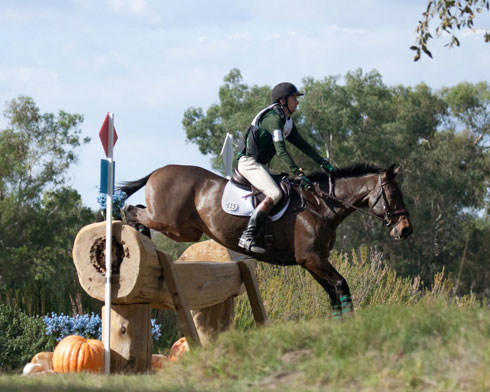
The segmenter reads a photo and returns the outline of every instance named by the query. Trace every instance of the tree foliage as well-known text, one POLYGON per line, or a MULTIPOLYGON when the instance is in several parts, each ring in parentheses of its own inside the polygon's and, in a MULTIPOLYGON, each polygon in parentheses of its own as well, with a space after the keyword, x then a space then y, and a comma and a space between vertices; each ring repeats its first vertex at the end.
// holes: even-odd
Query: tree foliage
MULTIPOLYGON (((375 221, 354 214, 339 227, 336 246, 340 250, 348 250, 366 244, 375 248, 384 255, 384 261, 400 272, 411 276, 420 275, 427 282, 444 267, 459 278, 458 289, 463 292, 488 290, 489 273, 484 271, 481 255, 488 250, 490 227, 488 216, 490 206, 489 193, 490 159, 489 153, 490 101, 490 86, 485 82, 474 84, 464 83, 435 92, 424 83, 413 87, 385 85, 378 71, 365 72, 357 70, 342 77, 330 76, 320 80, 305 77, 303 89, 305 93, 295 119, 303 136, 339 167, 358 162, 372 162, 385 168, 396 162, 401 165, 403 174, 399 177, 415 232, 407 242, 393 242, 387 234, 387 230, 375 221)), ((251 88, 244 86, 238 71, 234 69, 225 79, 225 84, 220 89, 220 103, 213 105, 204 116, 202 109, 189 109, 200 112, 200 116, 193 119, 187 116, 184 122, 188 138, 213 158, 214 167, 222 169, 218 155, 226 132, 238 133, 237 129, 245 130, 255 114, 268 103, 271 88, 255 86, 251 88)), ((288 150, 301 167, 311 171, 318 170, 316 164, 288 144, 288 150)), ((280 161, 275 157, 270 167, 276 171, 285 170, 280 161)))
POLYGON ((70 292, 74 299, 78 288, 78 283, 71 256, 73 240, 79 229, 94 218, 91 210, 82 206, 81 197, 75 190, 65 186, 67 171, 77 159, 76 149, 89 140, 80 138, 79 124, 84 120, 81 115, 60 111, 57 116, 50 113, 41 114, 33 99, 28 97, 20 97, 7 103, 4 114, 9 123, 8 128, 0 132, 0 294, 3 301, 13 306, 20 306, 28 312, 44 312, 46 306, 65 311, 70 309, 70 292))
MULTIPOLYGON (((450 34, 451 38, 447 46, 452 47, 461 45, 456 35, 455 30, 459 31, 465 28, 473 28, 476 14, 489 10, 490 6, 489 0, 429 0, 426 11, 422 13, 422 18, 418 23, 416 30, 417 35, 416 40, 416 44, 410 48, 416 52, 414 62, 420 59, 422 52, 432 58, 432 55, 428 48, 428 43, 433 37, 431 33, 430 23, 438 16, 439 22, 434 32, 436 36, 440 36, 444 33, 450 34)), ((485 29, 484 36, 485 42, 490 42, 490 31, 485 29)))
POLYGON ((182 123, 186 130, 187 140, 197 144, 201 153, 213 156, 212 161, 213 168, 221 168, 221 163, 218 157, 227 131, 234 136, 234 140, 238 140, 243 130, 251 121, 250 114, 255 112, 270 104, 270 88, 254 86, 250 87, 242 83, 242 77, 239 69, 233 69, 224 77, 225 84, 219 88, 220 103, 211 105, 205 115, 201 108, 192 107, 186 110, 182 123))

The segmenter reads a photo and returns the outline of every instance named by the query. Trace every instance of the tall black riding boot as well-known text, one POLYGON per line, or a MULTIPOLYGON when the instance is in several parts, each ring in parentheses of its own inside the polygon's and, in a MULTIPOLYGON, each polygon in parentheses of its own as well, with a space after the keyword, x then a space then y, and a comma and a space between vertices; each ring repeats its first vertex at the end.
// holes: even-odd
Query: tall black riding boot
POLYGON ((268 214, 274 205, 271 197, 267 197, 264 201, 257 206, 250 217, 247 227, 240 237, 238 245, 243 248, 249 253, 266 253, 266 249, 258 244, 256 241, 256 238, 267 218, 268 214))

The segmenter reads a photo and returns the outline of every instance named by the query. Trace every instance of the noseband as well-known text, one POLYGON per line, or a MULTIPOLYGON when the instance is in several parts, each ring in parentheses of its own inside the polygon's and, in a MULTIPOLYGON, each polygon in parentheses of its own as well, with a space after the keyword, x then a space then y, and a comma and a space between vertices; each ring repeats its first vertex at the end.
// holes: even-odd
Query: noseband
POLYGON ((381 200, 383 201, 383 208, 384 212, 383 221, 385 225, 389 227, 394 224, 392 218, 398 216, 408 216, 409 212, 404 208, 393 211, 389 205, 384 188, 384 185, 394 182, 390 180, 382 182, 380 174, 378 177, 378 185, 380 190, 378 195, 375 201, 371 207, 372 212, 377 203, 381 200))

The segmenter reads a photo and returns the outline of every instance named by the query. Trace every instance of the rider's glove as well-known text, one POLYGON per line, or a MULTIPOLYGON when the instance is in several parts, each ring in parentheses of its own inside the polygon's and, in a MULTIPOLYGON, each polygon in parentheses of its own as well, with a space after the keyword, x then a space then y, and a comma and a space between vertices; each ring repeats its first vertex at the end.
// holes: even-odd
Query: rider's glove
POLYGON ((306 176, 303 170, 304 169, 299 168, 296 170, 296 174, 300 180, 300 183, 302 187, 306 189, 310 189, 313 185, 313 184, 310 179, 306 176))
POLYGON ((328 174, 332 173, 336 170, 334 166, 333 167, 327 159, 323 159, 321 163, 322 170, 323 168, 328 174))

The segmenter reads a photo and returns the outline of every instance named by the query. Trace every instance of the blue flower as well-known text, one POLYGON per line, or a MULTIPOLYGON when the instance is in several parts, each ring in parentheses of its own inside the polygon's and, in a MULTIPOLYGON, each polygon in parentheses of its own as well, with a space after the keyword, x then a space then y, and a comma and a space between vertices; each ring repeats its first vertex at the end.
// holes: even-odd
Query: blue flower
POLYGON ((152 337, 153 341, 157 341, 160 339, 161 335, 161 325, 157 323, 155 319, 151 319, 152 333, 152 337))
MULTIPOLYGON (((43 319, 46 326, 46 330, 45 334, 53 337, 55 341, 59 342, 65 337, 71 335, 80 335, 87 339, 102 339, 102 322, 100 316, 93 313, 89 314, 77 315, 75 317, 71 317, 62 313, 58 315, 52 312, 50 316, 46 315, 43 319)), ((161 336, 161 325, 156 323, 155 319, 151 319, 152 333, 152 340, 157 341, 161 336)))
MULTIPOLYGON (((127 194, 119 189, 116 189, 114 193, 113 194, 112 200, 113 206, 113 212, 123 208, 124 206, 125 201, 127 198, 127 194)), ((107 205, 106 206, 107 194, 105 193, 99 193, 98 198, 97 196, 97 201, 101 207, 101 209, 105 210, 107 205)))

